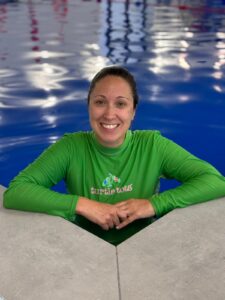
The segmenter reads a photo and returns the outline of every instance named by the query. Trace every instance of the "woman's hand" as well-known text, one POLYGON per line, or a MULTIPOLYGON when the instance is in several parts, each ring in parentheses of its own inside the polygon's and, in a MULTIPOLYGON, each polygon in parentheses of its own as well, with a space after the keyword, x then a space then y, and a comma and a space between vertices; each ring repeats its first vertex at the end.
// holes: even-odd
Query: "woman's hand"
POLYGON ((126 226, 135 220, 144 218, 151 217, 155 215, 155 212, 153 207, 149 200, 145 199, 130 199, 118 203, 114 206, 117 208, 117 213, 121 222, 117 225, 116 226, 117 229, 120 229, 126 226))
POLYGON ((108 230, 117 226, 120 224, 120 220, 118 215, 117 213, 117 209, 115 205, 113 205, 105 203, 100 203, 96 201, 83 197, 79 197, 79 199, 76 208, 76 213, 81 215, 88 219, 89 220, 99 225, 102 229, 107 230, 108 230))

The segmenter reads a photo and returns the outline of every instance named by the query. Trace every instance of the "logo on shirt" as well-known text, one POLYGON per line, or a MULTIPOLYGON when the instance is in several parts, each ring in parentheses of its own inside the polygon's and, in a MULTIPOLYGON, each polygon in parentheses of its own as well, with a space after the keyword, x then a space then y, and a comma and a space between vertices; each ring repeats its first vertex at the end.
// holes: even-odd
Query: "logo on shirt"
POLYGON ((121 180, 121 179, 115 176, 110 173, 109 172, 108 177, 105 178, 102 184, 103 187, 108 188, 112 188, 117 186, 119 182, 120 184, 121 180))
POLYGON ((121 187, 120 185, 121 181, 122 180, 118 177, 110 173, 108 173, 108 176, 104 179, 102 183, 102 187, 100 188, 91 187, 91 194, 100 195, 112 195, 120 193, 129 192, 131 192, 133 189, 133 184, 129 184, 121 187))

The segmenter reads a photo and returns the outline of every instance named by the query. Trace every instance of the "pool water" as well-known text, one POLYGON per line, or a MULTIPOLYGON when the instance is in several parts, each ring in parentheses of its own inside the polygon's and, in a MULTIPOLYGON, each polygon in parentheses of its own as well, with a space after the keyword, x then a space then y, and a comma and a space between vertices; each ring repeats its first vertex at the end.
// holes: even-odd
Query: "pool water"
MULTIPOLYGON (((7 186, 12 178, 43 151, 49 145, 54 142, 66 132, 70 132, 90 129, 87 111, 86 98, 90 80, 99 69, 107 65, 118 64, 127 67, 136 78, 141 101, 131 129, 153 129, 160 130, 162 134, 178 143, 197 156, 212 163, 218 170, 225 174, 225 47, 225 1, 162 1, 144 0, 140 1, 110 0, 89 1, 75 0, 48 0, 0 1, 0 184, 7 186)), ((177 183, 162 183, 163 190, 177 183)), ((59 185, 58 190, 64 189, 59 185)))

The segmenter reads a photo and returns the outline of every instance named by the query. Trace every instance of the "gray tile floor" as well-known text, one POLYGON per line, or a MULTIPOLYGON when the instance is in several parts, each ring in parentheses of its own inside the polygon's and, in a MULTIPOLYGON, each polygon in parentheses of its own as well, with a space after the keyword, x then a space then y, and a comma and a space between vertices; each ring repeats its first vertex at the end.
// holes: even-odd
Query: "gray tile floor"
POLYGON ((193 300, 224 300, 225 290, 224 284, 225 280, 225 198, 171 212, 117 247, 111 245, 61 218, 38 214, 7 210, 2 207, 2 195, 5 187, 0 187, 0 300, 65 300, 69 299, 86 300, 158 300, 182 299, 193 300))

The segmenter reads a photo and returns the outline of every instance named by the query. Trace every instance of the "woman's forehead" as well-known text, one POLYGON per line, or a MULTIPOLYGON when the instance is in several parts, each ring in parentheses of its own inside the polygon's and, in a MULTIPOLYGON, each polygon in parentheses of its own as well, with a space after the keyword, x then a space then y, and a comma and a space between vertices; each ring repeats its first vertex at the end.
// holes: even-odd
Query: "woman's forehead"
POLYGON ((115 85, 119 90, 119 88, 122 89, 129 91, 131 91, 131 87, 128 81, 125 79, 119 76, 109 76, 109 75, 105 77, 98 80, 95 85, 93 89, 93 91, 95 90, 102 89, 107 90, 111 88, 111 87, 115 88, 115 85))

